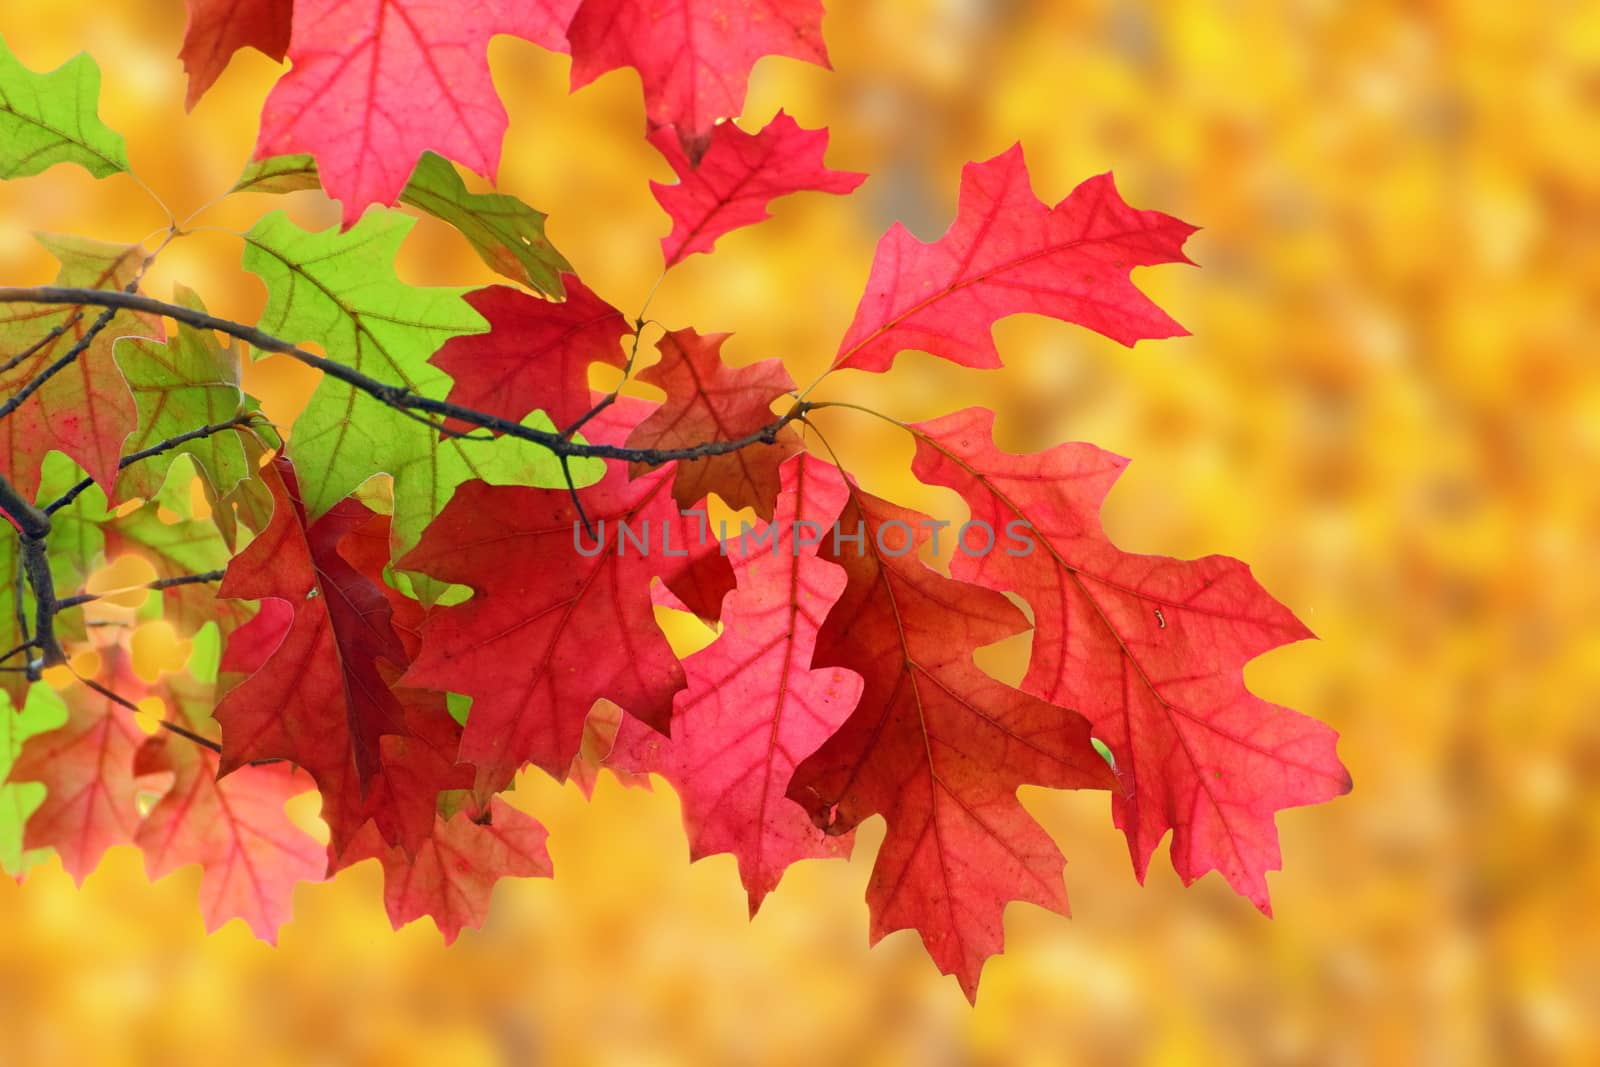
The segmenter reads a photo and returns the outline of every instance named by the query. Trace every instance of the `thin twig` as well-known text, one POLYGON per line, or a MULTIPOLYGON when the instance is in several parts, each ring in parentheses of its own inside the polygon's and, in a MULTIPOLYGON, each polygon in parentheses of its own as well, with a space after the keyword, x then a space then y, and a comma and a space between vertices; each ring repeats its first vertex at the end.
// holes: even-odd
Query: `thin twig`
POLYGON ((0 664, 19 654, 27 651, 34 647, 34 642, 30 639, 0 654, 0 664))
MULTIPOLYGON (((187 432, 125 456, 119 460, 118 469, 121 470, 137 462, 160 454, 197 439, 205 438, 230 429, 248 427, 259 419, 258 413, 246 412, 220 423, 210 425, 187 432)), ((43 508, 44 514, 51 515, 69 505, 81 494, 94 484, 94 479, 86 477, 54 501, 43 508)))
POLYGON ((161 727, 200 746, 219 754, 223 752, 221 744, 177 724, 164 719, 159 721, 161 727))
MULTIPOLYGON (((220 755, 224 752, 221 744, 178 724, 165 719, 160 719, 156 721, 160 727, 172 733, 220 755)), ((86 686, 119 706, 136 713, 144 713, 139 706, 98 681, 73 671, 75 677, 86 686)), ((286 762, 275 758, 248 761, 248 766, 260 766, 286 762)))
POLYGON ((175 576, 156 580, 142 585, 109 591, 100 594, 82 593, 56 601, 55 606, 57 612, 109 597, 136 590, 155 591, 195 584, 202 584, 221 581, 224 576, 225 570, 213 570, 199 573, 175 576))
POLYGON ((72 312, 67 319, 51 329, 37 342, 6 360, 0 367, 0 374, 4 374, 14 369, 38 352, 51 344, 82 319, 81 310, 72 312))
POLYGON ((618 385, 599 401, 586 413, 562 430, 561 436, 569 440, 586 424, 617 401, 619 397, 621 389, 628 381, 636 362, 646 321, 641 317, 634 321, 633 339, 627 359, 622 369, 622 378, 618 385))

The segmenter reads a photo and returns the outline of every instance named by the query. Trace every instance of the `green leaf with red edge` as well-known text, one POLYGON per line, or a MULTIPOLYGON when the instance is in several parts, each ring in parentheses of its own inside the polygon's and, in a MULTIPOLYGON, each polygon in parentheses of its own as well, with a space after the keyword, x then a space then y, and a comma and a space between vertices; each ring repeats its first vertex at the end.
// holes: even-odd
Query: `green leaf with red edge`
POLYGON ((290 918, 293 890, 298 883, 322 881, 327 865, 324 847, 293 824, 284 811, 288 800, 313 788, 309 777, 286 764, 242 767, 219 780, 217 755, 187 740, 161 735, 146 739, 134 757, 137 774, 172 772, 174 784, 146 815, 134 841, 143 850, 148 876, 155 880, 191 863, 201 866, 200 907, 208 932, 235 918, 242 919, 258 938, 275 944, 278 928, 290 918))
MULTIPOLYGON (((638 380, 665 390, 666 401, 637 425, 626 441, 629 448, 675 450, 712 442, 731 442, 754 435, 778 419, 771 407, 778 398, 796 389, 780 359, 771 359, 736 368, 726 366, 719 353, 729 334, 700 335, 690 329, 669 332, 657 343, 662 359, 637 375, 638 380)), ((672 497, 685 508, 714 492, 733 508, 752 507, 760 517, 770 520, 779 488, 779 465, 803 447, 793 428, 784 426, 769 443, 756 443, 732 452, 677 463, 672 497)), ((636 462, 630 469, 637 478, 651 471, 650 466, 636 462)))
POLYGON ((608 71, 631 65, 642 80, 647 116, 652 127, 673 125, 688 157, 697 162, 707 151, 715 122, 742 113, 748 76, 756 61, 766 55, 788 56, 827 67, 828 59, 821 32, 822 0, 582 0, 566 32, 573 58, 572 85, 575 90, 608 71))
MULTIPOLYGON (((137 414, 133 398, 114 360, 114 343, 119 337, 165 337, 159 321, 129 312, 116 312, 73 363, 51 377, 0 423, 0 469, 23 495, 31 497, 39 486, 40 468, 46 453, 55 448, 83 466, 99 485, 110 491, 116 479, 124 441, 136 428, 137 414)), ((0 311, 0 368, 0 396, 9 399, 59 361, 90 330, 101 309, 75 306, 14 304, 0 311)), ((147 254, 142 247, 108 244, 77 237, 40 234, 38 240, 62 263, 54 284, 64 287, 122 289, 136 277, 147 254)))
POLYGON ((1109 173, 1088 179, 1051 208, 1034 196, 1019 144, 988 161, 968 164, 963 172, 956 219, 944 237, 925 245, 897 223, 879 244, 864 295, 835 360, 836 367, 885 372, 902 349, 923 350, 965 366, 990 368, 1002 365, 990 334, 995 321, 1024 311, 1078 323, 1128 346, 1141 339, 1180 336, 1187 332, 1131 284, 1131 267, 1188 261, 1181 248, 1195 228, 1160 212, 1132 210, 1120 197, 1109 173))
POLYGON ((843 667, 864 679, 861 702, 842 727, 797 767, 787 792, 828 832, 843 833, 871 815, 882 814, 888 826, 867 891, 874 941, 895 929, 915 928, 941 972, 955 974, 969 998, 974 998, 983 961, 1003 947, 1002 914, 1008 900, 1025 900, 1065 914, 1062 853, 1019 803, 1016 792, 1023 784, 1068 788, 1112 788, 1114 775, 1091 745, 1089 722, 1079 714, 1009 687, 978 670, 973 651, 1028 629, 1023 614, 1000 593, 938 575, 916 557, 931 520, 852 487, 837 529, 841 535, 861 534, 859 545, 828 534, 819 554, 844 568, 849 581, 818 634, 812 668, 843 667))
POLYGON ((993 412, 975 407, 911 427, 918 445, 913 471, 924 481, 960 492, 977 519, 996 531, 1022 521, 1038 548, 1026 554, 957 552, 951 569, 957 577, 1022 596, 1033 610, 1036 634, 1024 689, 1082 712, 1113 753, 1127 791, 1113 800, 1115 821, 1125 831, 1136 872, 1143 882, 1152 853, 1168 830, 1173 831, 1171 861, 1186 884, 1215 869, 1262 911, 1270 913, 1265 872, 1282 866, 1273 814, 1283 808, 1325 801, 1350 790, 1350 777, 1335 754, 1336 733, 1318 721, 1256 698, 1244 686, 1242 669, 1250 659, 1280 645, 1312 637, 1310 631, 1259 586, 1244 563, 1220 555, 1187 561, 1121 552, 1099 525, 1099 507, 1126 462, 1087 444, 1067 444, 1030 456, 1002 452, 993 443, 993 412))
POLYGON ((861 695, 860 678, 841 668, 809 669, 819 626, 845 587, 845 571, 818 558, 813 532, 830 528, 848 495, 836 469, 803 454, 783 465, 783 489, 771 529, 758 532, 762 548, 733 555, 738 587, 725 604, 719 639, 682 662, 688 685, 675 699, 670 739, 631 720, 623 720, 605 765, 615 770, 660 772, 680 795, 693 859, 724 851, 736 856, 753 915, 789 865, 801 859, 848 855, 853 837, 824 832, 785 794, 795 765, 818 748, 845 720, 861 695))
POLYGON ((486 922, 493 886, 501 877, 550 877, 552 870, 546 845, 547 831, 537 821, 496 797, 478 815, 466 809, 436 820, 432 837, 413 857, 396 847, 385 848, 375 833, 369 831, 358 844, 363 851, 357 858, 378 858, 384 868, 386 909, 396 929, 425 915, 432 916, 446 944, 452 943, 463 928, 479 928, 486 922))
POLYGON ((661 240, 666 266, 670 267, 693 253, 710 252, 719 236, 769 218, 768 205, 773 199, 797 192, 814 191, 843 194, 853 191, 865 178, 866 174, 830 170, 822 163, 828 140, 827 129, 803 129, 781 109, 768 125, 753 135, 729 121, 713 129, 705 155, 696 164, 687 157, 674 130, 663 127, 652 132, 649 140, 661 152, 678 177, 677 184, 651 182, 652 193, 673 221, 673 231, 661 240))
MULTIPOLYGON (((472 194, 449 161, 431 151, 423 153, 398 201, 425 212, 458 230, 488 267, 517 283, 558 298, 564 294, 562 273, 572 270, 565 257, 551 245, 544 230, 547 216, 506 193, 472 194)), ((232 189, 236 192, 290 193, 321 188, 316 163, 311 155, 296 154, 251 161, 232 189)))

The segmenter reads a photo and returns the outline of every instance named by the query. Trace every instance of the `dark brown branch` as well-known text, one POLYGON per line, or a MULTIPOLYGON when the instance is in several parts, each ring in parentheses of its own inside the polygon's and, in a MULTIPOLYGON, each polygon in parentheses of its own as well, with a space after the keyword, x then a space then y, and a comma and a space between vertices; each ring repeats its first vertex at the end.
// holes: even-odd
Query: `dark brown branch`
MULTIPOLYGON (((35 614, 32 644, 40 650, 43 665, 51 665, 64 660, 64 654, 56 640, 54 632, 54 587, 47 554, 45 540, 51 529, 50 517, 25 498, 4 476, 0 474, 0 508, 16 527, 20 537, 20 562, 22 573, 35 598, 35 614)), ((38 670, 36 661, 29 661, 27 674, 34 681, 38 670)))
POLYGON ((51 522, 48 514, 28 500, 0 472, 0 509, 10 519, 25 541, 42 539, 50 533, 51 522))
POLYGON ((657 466, 676 461, 690 461, 732 453, 753 445, 771 442, 783 427, 809 411, 809 402, 798 401, 786 414, 756 432, 734 440, 712 441, 682 449, 641 449, 573 441, 561 433, 534 429, 490 414, 417 394, 406 388, 379 381, 348 366, 314 354, 255 328, 131 292, 57 287, 0 287, 0 303, 64 304, 133 310, 164 316, 200 329, 216 330, 243 341, 263 351, 286 355, 366 394, 392 408, 425 413, 466 423, 495 433, 539 444, 558 456, 619 460, 657 466))
POLYGON ((29 662, 28 678, 35 681, 41 668, 64 662, 66 657, 55 636, 54 621, 56 604, 53 579, 44 538, 32 539, 25 537, 21 541, 23 571, 34 594, 35 606, 33 643, 40 651, 39 660, 29 662))

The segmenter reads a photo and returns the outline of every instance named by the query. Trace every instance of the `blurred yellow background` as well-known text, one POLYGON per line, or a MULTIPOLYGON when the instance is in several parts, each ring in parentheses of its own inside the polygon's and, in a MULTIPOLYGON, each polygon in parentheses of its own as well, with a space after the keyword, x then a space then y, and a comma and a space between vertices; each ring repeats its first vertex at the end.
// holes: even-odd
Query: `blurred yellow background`
MULTIPOLYGON (((1323 638, 1264 656, 1247 670, 1256 692, 1331 722, 1357 788, 1333 804, 1280 815, 1286 870, 1271 877, 1277 919, 1265 920, 1213 875, 1185 891, 1160 854, 1139 889, 1102 795, 1024 795, 1067 852, 1073 921, 1020 905, 1008 912, 1009 952, 988 964, 975 1010, 905 931, 868 950, 862 894, 880 830, 870 823, 853 862, 800 864, 750 923, 731 858, 688 865, 674 797, 601 782, 594 800, 530 774, 516 800, 549 824, 557 879, 501 884, 487 928, 446 949, 428 922, 390 933, 374 863, 300 891, 278 949, 255 942, 240 923, 203 934, 193 868, 150 886, 134 851, 118 848, 79 892, 52 861, 19 887, 0 879, 0 1063, 875 1064, 1514 1064, 1600 1063, 1600 609, 1595 561, 1600 545, 1600 5, 1578 3, 1133 3, 1008 0, 832 0, 825 28, 835 71, 770 58, 757 67, 746 115, 757 126, 779 107, 833 132, 829 164, 873 174, 853 199, 804 196, 672 272, 649 307, 667 325, 734 331, 733 359, 783 356, 800 382, 825 366, 864 282, 876 238, 895 217, 932 239, 950 220, 961 164, 1023 141, 1039 195, 1052 203, 1087 175, 1113 168, 1127 201, 1199 223, 1189 267, 1145 269, 1135 279, 1195 335, 1129 349, 1057 322, 1018 317, 997 330, 1006 370, 982 373, 907 354, 888 377, 841 373, 819 391, 915 418, 979 402, 997 409, 1002 442, 1016 451, 1087 439, 1136 460, 1106 508, 1111 533, 1131 551, 1238 555, 1323 638)), ((569 97, 566 59, 502 38, 490 52, 511 119, 501 186, 551 214, 550 235, 597 292, 632 314, 656 280, 665 221, 646 185, 670 173, 645 143, 637 77, 619 72, 569 97)), ((135 168, 181 218, 226 189, 244 166, 275 64, 244 54, 190 116, 182 111, 179 0, 6 0, 0 30, 24 64, 46 70, 86 48, 104 68, 103 118, 127 137, 135 168)), ((54 270, 31 230, 136 241, 166 221, 133 182, 60 168, 0 187, 0 260, 8 284, 43 283, 54 270)), ((204 232, 166 251, 148 289, 189 282, 219 314, 250 320, 265 297, 225 232, 204 232)), ((954 497, 910 485, 908 443, 860 418, 829 412, 828 436, 868 485, 930 510, 952 511, 954 497)), ((401 274, 419 284, 495 281, 453 233, 424 220, 404 248, 401 274)), ((271 358, 251 368, 249 384, 282 419, 304 398, 309 374, 271 358)), ((210 209, 201 221, 237 231, 283 201, 253 194, 210 209)), ((332 223, 332 209, 313 192, 288 201, 302 225, 332 223)))

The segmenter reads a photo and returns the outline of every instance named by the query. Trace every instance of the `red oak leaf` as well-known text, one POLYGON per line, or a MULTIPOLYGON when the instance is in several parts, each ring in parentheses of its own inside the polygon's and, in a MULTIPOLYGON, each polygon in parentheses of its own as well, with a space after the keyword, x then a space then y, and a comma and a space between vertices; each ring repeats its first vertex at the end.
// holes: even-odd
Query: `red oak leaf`
MULTIPOLYGON (((638 424, 626 441, 629 448, 680 449, 715 441, 732 441, 748 437, 775 421, 771 403, 796 387, 779 358, 732 369, 722 362, 719 351, 729 334, 700 335, 687 329, 668 333, 657 343, 663 359, 637 375, 638 380, 664 389, 667 401, 638 424)), ((715 492, 732 508, 751 507, 762 517, 770 520, 779 486, 778 466, 801 448, 798 436, 785 426, 770 444, 756 444, 728 453, 678 462, 672 496, 685 508, 715 492)), ((652 469, 642 464, 633 464, 635 477, 652 469)))
POLYGON ((836 469, 803 454, 783 466, 783 490, 772 529, 760 531, 759 548, 734 554, 739 584, 725 607, 721 637, 683 662, 689 685, 675 700, 670 740, 632 721, 623 722, 606 766, 661 773, 680 794, 693 859, 725 851, 737 857, 752 916, 788 866, 800 859, 848 854, 852 836, 823 833, 785 793, 794 767, 838 728, 861 695, 860 678, 838 668, 808 670, 819 625, 846 585, 843 570, 817 558, 815 545, 845 504, 846 489, 836 469))
MULTIPOLYGON (((335 794, 352 771, 364 787, 380 770, 379 737, 405 732, 403 711, 379 664, 399 671, 409 662, 391 623, 391 610, 381 589, 336 552, 342 537, 371 519, 372 513, 355 501, 345 501, 308 527, 289 462, 280 458, 262 471, 272 490, 276 509, 267 528, 230 562, 217 595, 227 598, 288 601, 293 613, 289 626, 261 666, 220 700, 215 715, 223 730, 222 772, 228 773, 256 759, 287 759, 308 771, 323 791, 335 794)), ((251 623, 231 636, 224 666, 236 670, 243 656, 257 657, 272 624, 251 623), (232 652, 236 640, 243 645, 239 654, 232 652)))
POLYGON ((242 918, 258 938, 275 944, 277 929, 291 917, 293 887, 300 881, 322 881, 327 865, 323 846, 293 825, 283 810, 286 801, 313 788, 310 779, 285 765, 248 766, 218 781, 217 755, 191 743, 159 736, 146 739, 136 756, 135 769, 141 774, 169 771, 175 775, 173 788, 152 808, 139 829, 135 843, 143 850, 148 876, 154 880, 193 862, 203 868, 199 902, 208 932, 235 918, 242 918))
POLYGON ((274 88, 265 103, 255 158, 298 153, 314 154, 323 187, 329 196, 342 202, 345 227, 355 224, 368 204, 396 202, 423 151, 432 150, 492 179, 497 171, 507 118, 492 85, 486 57, 489 40, 497 34, 511 34, 563 51, 554 29, 569 0, 482 0, 466 5, 440 0, 298 0, 288 55, 293 67, 274 88))
POLYGON ((1157 211, 1134 211, 1119 197, 1109 173, 1087 179, 1051 209, 1032 193, 1020 144, 987 162, 967 164, 963 172, 956 221, 940 240, 924 245, 897 223, 879 243, 865 293, 833 365, 872 371, 887 371, 899 351, 916 348, 970 367, 991 368, 1002 365, 990 334, 993 323, 1009 314, 1032 312, 1083 325, 1129 346, 1143 338, 1179 337, 1187 332, 1130 283, 1131 267, 1188 261, 1181 248, 1195 228, 1157 211))
POLYGON ((651 182, 652 193, 674 222, 673 231, 661 241, 667 267, 697 252, 709 252, 719 236, 770 217, 767 207, 771 200, 795 192, 816 191, 843 194, 854 190, 865 178, 866 174, 830 170, 822 162, 828 141, 827 129, 805 130, 781 110, 761 132, 750 135, 731 122, 720 123, 712 132, 706 153, 695 165, 684 152, 675 133, 663 127, 652 132, 649 140, 666 158, 680 180, 675 184, 651 182))
POLYGON ((473 588, 467 602, 433 611, 423 625, 421 651, 402 684, 465 694, 473 699, 459 758, 478 767, 477 791, 481 800, 505 787, 527 761, 560 779, 580 749, 587 713, 598 698, 610 699, 649 725, 666 730, 673 696, 685 684, 682 670, 654 620, 649 589, 651 576, 679 576, 688 564, 681 517, 666 489, 671 467, 634 482, 616 465, 599 484, 577 491, 596 536, 589 537, 568 491, 465 483, 397 567, 473 588), (664 545, 663 528, 680 540, 664 545))
POLYGON ((289 49, 293 0, 188 0, 188 21, 180 55, 189 78, 185 107, 191 109, 220 76, 235 52, 246 47, 254 47, 276 61, 282 61, 289 49))
POLYGON ((638 70, 643 86, 647 117, 652 127, 674 125, 686 153, 696 162, 706 152, 716 120, 738 115, 742 111, 748 77, 755 62, 764 55, 784 55, 828 67, 821 31, 822 5, 820 0, 582 0, 567 32, 573 57, 572 86, 576 90, 607 71, 630 65, 638 70))
MULTIPOLYGON (((108 494, 112 493, 125 438, 137 428, 135 401, 113 357, 114 340, 132 335, 160 340, 165 336, 159 320, 118 311, 71 364, 56 373, 0 421, 0 469, 25 498, 32 500, 38 489, 41 464, 47 452, 58 449, 81 465, 108 494)), ((12 305, 0 317, 0 403, 12 400, 85 337, 103 312, 90 307, 12 305)), ((136 276, 147 253, 143 247, 105 244, 76 237, 40 235, 39 240, 62 264, 55 281, 57 286, 108 289, 125 288, 136 276)))
POLYGON ((1025 616, 1000 593, 938 575, 916 558, 931 519, 852 488, 835 534, 827 534, 819 554, 843 566, 849 582, 818 633, 813 669, 841 666, 863 677, 863 699, 842 727, 797 768, 788 790, 828 832, 844 832, 872 814, 884 814, 888 828, 867 890, 874 942, 894 929, 916 928, 941 972, 955 974, 969 998, 974 998, 983 961, 1002 947, 1004 904, 1023 899, 1065 914, 1064 859, 1050 837, 1026 814, 1015 793, 1023 783, 1073 789, 1114 787, 1114 776, 1091 744, 1089 723, 1079 714, 1011 688, 980 671, 972 651, 1028 629, 1025 616))
POLYGON ((99 693, 78 685, 64 694, 69 717, 63 726, 27 739, 8 776, 12 782, 42 782, 46 788, 45 799, 26 824, 23 848, 55 848, 65 869, 80 886, 110 845, 133 843, 139 820, 134 763, 135 752, 146 736, 139 728, 131 711, 99 693))
POLYGON ((592 408, 588 368, 596 362, 620 368, 627 362, 619 342, 632 331, 620 312, 593 294, 573 275, 562 275, 568 297, 560 302, 539 299, 511 287, 493 286, 467 294, 466 301, 489 322, 490 332, 457 337, 446 342, 428 361, 454 378, 449 401, 518 422, 535 410, 543 410, 557 427, 568 428, 592 408))
POLYGON ((384 870, 386 911, 396 929, 424 915, 432 916, 446 944, 453 942, 464 927, 480 928, 486 920, 494 883, 504 876, 549 877, 552 871, 546 845, 547 832, 537 821, 496 797, 491 800, 481 821, 466 810, 436 820, 431 839, 411 857, 399 848, 386 848, 370 831, 359 844, 365 855, 379 858, 384 870))
MULTIPOLYGON (((1127 461, 1086 444, 1070 444, 1024 457, 1000 451, 992 442, 993 412, 976 407, 912 427, 918 446, 913 470, 923 481, 953 488, 968 501, 974 519, 999 532, 1020 521, 1037 547, 1026 554, 957 551, 951 570, 960 578, 1022 595, 1033 609, 1036 631, 1025 690, 1082 711, 1112 751, 1128 792, 1112 801, 1115 821, 1126 832, 1137 875, 1143 882, 1151 855, 1166 831, 1173 830, 1172 863, 1187 885, 1214 868, 1264 912, 1270 913, 1265 873, 1281 866, 1273 813, 1283 808, 1325 801, 1350 789, 1350 778, 1335 754, 1336 733, 1314 719, 1258 699, 1245 688, 1241 669, 1253 656, 1313 635, 1256 583, 1245 563, 1219 555, 1188 561, 1125 553, 1110 543, 1099 522, 1100 506, 1127 461)), ((977 530, 968 538, 978 549, 985 537, 977 530)))

